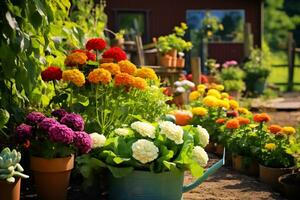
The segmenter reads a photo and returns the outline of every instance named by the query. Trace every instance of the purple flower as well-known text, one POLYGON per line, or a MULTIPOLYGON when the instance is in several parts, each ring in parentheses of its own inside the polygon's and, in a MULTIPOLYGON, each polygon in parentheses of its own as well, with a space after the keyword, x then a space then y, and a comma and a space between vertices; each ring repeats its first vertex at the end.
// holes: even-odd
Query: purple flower
POLYGON ((92 146, 92 140, 90 136, 90 135, 83 131, 75 131, 74 134, 75 132, 74 143, 77 148, 78 148, 81 153, 87 153, 91 150, 92 146))
POLYGON ((78 114, 72 113, 68 114, 66 114, 60 121, 61 123, 66 125, 72 129, 72 130, 77 131, 83 131, 84 129, 84 121, 82 117, 78 114))
POLYGON ((33 126, 38 124, 40 122, 45 118, 47 117, 43 116, 45 115, 39 112, 32 112, 30 113, 26 116, 26 122, 31 125, 33 125, 33 126))
POLYGON ((66 125, 57 124, 52 126, 51 126, 48 133, 51 141, 56 142, 62 143, 69 144, 73 142, 74 134, 73 130, 66 126, 66 125))
POLYGON ((51 126, 59 124, 59 123, 56 119, 52 118, 46 118, 42 120, 38 125, 41 130, 46 131, 48 132, 51 127, 51 126))
POLYGON ((63 109, 58 109, 53 111, 52 111, 51 115, 58 118, 59 120, 65 116, 65 115, 69 113, 63 109))
POLYGON ((22 123, 22 124, 17 127, 16 128, 16 134, 17 138, 22 140, 23 139, 27 139, 31 136, 32 132, 32 126, 22 123))

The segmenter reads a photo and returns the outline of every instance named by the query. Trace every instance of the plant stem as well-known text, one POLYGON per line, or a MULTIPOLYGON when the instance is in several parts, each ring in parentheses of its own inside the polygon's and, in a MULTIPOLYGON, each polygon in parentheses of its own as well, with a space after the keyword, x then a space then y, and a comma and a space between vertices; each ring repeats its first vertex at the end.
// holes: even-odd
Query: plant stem
POLYGON ((95 98, 96 112, 96 119, 98 124, 101 129, 102 132, 102 126, 99 119, 98 104, 98 85, 96 85, 95 90, 95 98))

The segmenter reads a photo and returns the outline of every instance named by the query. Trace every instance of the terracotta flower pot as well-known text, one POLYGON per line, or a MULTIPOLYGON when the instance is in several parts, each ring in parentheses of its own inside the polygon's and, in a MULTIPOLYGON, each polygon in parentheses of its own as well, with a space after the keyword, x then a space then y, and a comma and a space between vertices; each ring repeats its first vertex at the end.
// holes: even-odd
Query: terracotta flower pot
POLYGON ((2 180, 0 180, 0 199, 3 200, 19 200, 20 198, 20 192, 21 178, 16 178, 15 182, 14 183, 10 183, 6 181, 2 180))
POLYGON ((218 82, 215 76, 211 75, 208 75, 207 78, 209 83, 218 83, 218 82))
POLYGON ((177 57, 173 57, 171 62, 172 62, 171 66, 174 67, 178 66, 177 65, 177 57))
POLYGON ((38 196, 43 200, 65 200, 67 196, 67 188, 69 184, 70 174, 74 166, 74 155, 68 157, 62 158, 48 159, 31 156, 30 165, 34 175, 35 184, 37 189, 38 196))
POLYGON ((222 156, 224 151, 224 146, 219 144, 216 146, 215 152, 218 156, 222 156))
POLYGON ((177 62, 176 66, 179 68, 184 68, 185 64, 185 59, 183 58, 177 58, 177 62))
POLYGON ((171 57, 167 55, 163 56, 161 56, 160 59, 160 65, 163 66, 168 67, 172 66, 172 57, 171 57))
POLYGON ((296 173, 292 173, 290 174, 286 174, 279 177, 279 181, 283 186, 284 192, 288 199, 299 199, 300 181, 298 177, 297 179, 297 175, 296 173))
POLYGON ((170 50, 168 53, 167 51, 167 55, 171 56, 172 57, 177 57, 177 50, 175 49, 170 50))
POLYGON ((280 183, 279 184, 278 178, 282 175, 292 172, 293 168, 273 168, 264 166, 260 164, 259 167, 259 176, 261 181, 268 184, 274 188, 278 190, 282 191, 282 189, 280 183))
POLYGON ((205 151, 209 153, 211 153, 215 152, 215 146, 214 142, 209 142, 209 144, 205 147, 205 151))
POLYGON ((257 162, 253 159, 248 157, 237 155, 232 155, 232 165, 233 169, 234 169, 242 173, 253 176, 258 176, 259 174, 259 166, 257 162))

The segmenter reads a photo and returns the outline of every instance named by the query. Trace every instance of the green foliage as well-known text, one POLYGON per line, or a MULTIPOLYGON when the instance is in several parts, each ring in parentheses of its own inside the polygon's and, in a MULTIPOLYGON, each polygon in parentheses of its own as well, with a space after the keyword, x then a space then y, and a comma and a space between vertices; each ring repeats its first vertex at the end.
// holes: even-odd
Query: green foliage
POLYGON ((224 86, 226 91, 238 91, 240 92, 244 90, 245 89, 245 85, 243 81, 243 79, 245 75, 244 71, 237 67, 228 67, 230 68, 226 68, 222 69, 217 78, 222 82, 224 86))
POLYGON ((15 149, 11 151, 9 148, 5 148, 1 151, 0 156, 0 180, 5 180, 10 183, 14 183, 15 181, 15 177, 27 178, 30 177, 22 173, 24 170, 20 164, 19 163, 21 159, 21 153, 16 151, 15 149))

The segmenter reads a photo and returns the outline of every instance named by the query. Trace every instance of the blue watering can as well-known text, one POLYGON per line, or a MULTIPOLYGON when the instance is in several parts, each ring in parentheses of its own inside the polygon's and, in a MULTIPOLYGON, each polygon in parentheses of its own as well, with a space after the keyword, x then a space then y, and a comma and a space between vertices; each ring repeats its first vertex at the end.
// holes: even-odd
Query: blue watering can
POLYGON ((135 170, 130 175, 120 178, 114 178, 112 175, 110 179, 109 198, 111 200, 182 200, 182 194, 191 190, 198 186, 225 164, 225 150, 224 148, 223 158, 216 163, 205 171, 203 175, 192 183, 187 185, 183 185, 184 176, 184 172, 179 171, 177 172, 172 171, 172 172, 159 173, 157 174, 145 171, 141 171, 135 170))

